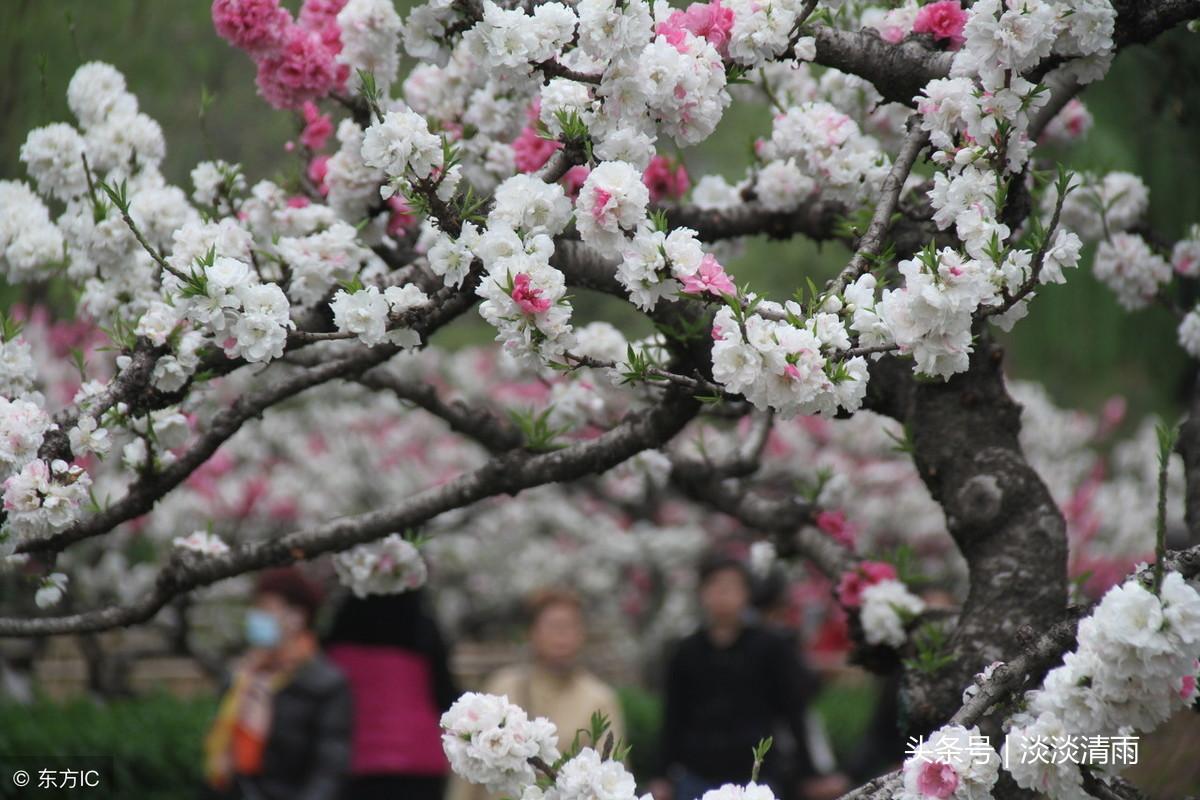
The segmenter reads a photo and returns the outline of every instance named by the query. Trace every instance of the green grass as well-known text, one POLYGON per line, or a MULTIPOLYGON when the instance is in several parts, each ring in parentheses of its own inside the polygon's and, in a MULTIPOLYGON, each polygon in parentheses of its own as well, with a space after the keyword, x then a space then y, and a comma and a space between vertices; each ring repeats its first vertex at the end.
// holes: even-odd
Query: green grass
POLYGON ((126 796, 152 800, 171 800, 195 796, 202 783, 202 741, 215 712, 215 700, 208 696, 182 700, 162 693, 139 698, 100 703, 83 698, 64 703, 41 698, 29 706, 0 702, 0 758, 61 759, 59 768, 70 768, 70 758, 109 756, 116 771, 115 786, 126 796))

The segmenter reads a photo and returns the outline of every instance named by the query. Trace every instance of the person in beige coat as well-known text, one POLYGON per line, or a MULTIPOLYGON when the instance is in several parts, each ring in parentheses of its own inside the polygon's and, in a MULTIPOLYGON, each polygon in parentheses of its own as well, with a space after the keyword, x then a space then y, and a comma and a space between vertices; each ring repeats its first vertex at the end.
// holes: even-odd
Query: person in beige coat
MULTIPOLYGON (((481 690, 486 693, 507 696, 509 700, 523 707, 531 717, 544 716, 557 726, 560 751, 569 748, 576 732, 582 730, 580 741, 583 745, 591 744, 586 733, 590 729, 592 713, 599 711, 608 717, 612 734, 618 741, 624 738, 624 728, 620 705, 615 691, 579 663, 587 635, 583 606, 577 595, 567 590, 553 589, 537 593, 528 604, 528 637, 531 657, 529 662, 498 669, 485 683, 481 690)), ((497 800, 482 788, 455 778, 450 793, 451 800, 497 800)))

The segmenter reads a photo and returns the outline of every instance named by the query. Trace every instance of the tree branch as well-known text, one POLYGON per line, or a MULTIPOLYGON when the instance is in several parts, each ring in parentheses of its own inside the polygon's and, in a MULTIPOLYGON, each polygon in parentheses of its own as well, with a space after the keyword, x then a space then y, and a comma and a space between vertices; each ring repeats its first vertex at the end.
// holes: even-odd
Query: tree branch
POLYGON ((621 424, 596 438, 545 455, 514 451, 492 459, 482 467, 443 484, 418 493, 397 504, 376 511, 329 522, 313 528, 296 531, 273 540, 242 545, 221 556, 198 558, 178 552, 159 574, 152 592, 134 602, 61 617, 37 618, 0 618, 0 636, 35 636, 103 630, 149 620, 175 596, 239 574, 341 550, 428 522, 438 515, 498 494, 514 495, 527 488, 554 482, 566 481, 607 470, 643 450, 659 446, 675 435, 695 414, 699 405, 681 393, 669 392, 660 404, 628 416, 621 424))
POLYGON ((906 136, 889 172, 879 190, 880 199, 875 209, 867 232, 862 236, 855 254, 849 263, 831 283, 830 288, 833 293, 841 293, 849 283, 870 269, 872 260, 878 255, 898 204, 900 194, 919 154, 929 140, 929 133, 921 128, 919 116, 914 114, 908 118, 906 136))
POLYGON ((489 408, 468 406, 464 401, 444 401, 433 386, 405 380, 392 372, 382 369, 373 369, 356 378, 359 383, 373 389, 390 391, 402 400, 412 403, 446 422, 452 430, 470 437, 494 453, 504 452, 521 446, 523 441, 521 432, 489 408))

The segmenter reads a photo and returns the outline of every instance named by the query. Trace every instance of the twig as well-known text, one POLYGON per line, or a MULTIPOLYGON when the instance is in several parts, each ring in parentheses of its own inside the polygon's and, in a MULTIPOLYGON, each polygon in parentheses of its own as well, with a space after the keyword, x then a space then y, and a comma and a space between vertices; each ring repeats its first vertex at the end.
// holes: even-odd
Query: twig
POLYGON ((880 187, 880 198, 867 231, 860 240, 859 246, 850 262, 830 284, 830 292, 840 294, 848 284, 870 269, 870 261, 878 254, 898 204, 899 196, 919 154, 929 139, 929 132, 920 129, 919 116, 915 114, 910 116, 907 122, 908 131, 891 169, 880 187))

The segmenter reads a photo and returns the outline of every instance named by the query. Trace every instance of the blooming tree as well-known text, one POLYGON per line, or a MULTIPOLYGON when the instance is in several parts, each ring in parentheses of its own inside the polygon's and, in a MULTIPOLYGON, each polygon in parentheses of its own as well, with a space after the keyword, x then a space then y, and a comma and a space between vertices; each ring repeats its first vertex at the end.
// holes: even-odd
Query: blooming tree
MULTIPOLYGON (((662 629, 678 616, 684 567, 711 539, 750 529, 762 540, 755 555, 812 563, 868 665, 902 670, 907 719, 925 738, 901 769, 854 791, 854 798, 1135 797, 1113 767, 1021 758, 1044 742, 1149 730, 1195 700, 1200 638, 1200 550, 1167 551, 1164 529, 1182 505, 1187 526, 1200 536, 1200 421, 1188 420, 1177 438, 1185 474, 1173 473, 1169 431, 1140 455, 1100 456, 1092 446, 1105 424, 1054 409, 1035 387, 1007 385, 991 328, 1017 325, 1044 284, 1068 282, 1086 243, 1097 242, 1093 270, 1127 308, 1173 300, 1168 284, 1200 275, 1200 229, 1171 244, 1146 229, 1147 188, 1133 174, 1053 174, 1036 145, 1079 138, 1091 120, 1076 94, 1103 75, 1118 52, 1200 15, 1198 0, 988 0, 890 3, 888 8, 847 0, 715 0, 682 8, 642 0, 510 3, 430 0, 402 18, 390 0, 306 0, 295 17, 276 0, 214 0, 215 32, 255 62, 262 99, 298 119, 300 176, 288 185, 253 179, 253 167, 212 160, 195 165, 190 194, 161 176, 166 140, 115 67, 84 63, 65 89, 74 119, 31 130, 20 153, 29 180, 0 181, 0 269, 9 283, 63 282, 75 290, 79 323, 48 323, 37 309, 5 316, 0 347, 0 475, 4 490, 0 556, 32 585, 38 613, 0 618, 0 636, 90 632, 148 621, 183 596, 264 567, 331 554, 336 575, 360 596, 444 580, 462 606, 513 587, 512 569, 479 578, 485 564, 543 565, 608 597, 662 629), (833 279, 780 302, 737 282, 725 267, 740 238, 759 234, 844 241, 854 254, 833 279), (772 125, 742 179, 691 178, 676 155, 709 137, 734 103, 771 107, 772 125), (945 615, 926 608, 902 566, 881 559, 883 544, 924 540, 919 569, 955 576, 969 587, 963 607, 945 615), (654 327, 641 338, 608 321, 580 321, 575 293, 610 295, 654 327), (447 351, 430 344, 437 332, 476 312, 494 330, 498 348, 447 351), (1104 565, 1090 602, 1069 594, 1068 576, 1104 565), (131 541, 148 541, 158 565, 125 559, 131 541), (558 531, 555 548, 513 530, 558 531), (1148 516, 1123 500, 1159 493, 1148 516)), ((463 777, 525 799, 635 798, 636 787, 611 746, 561 753, 553 726, 502 699, 468 694, 443 718, 447 755, 463 777)), ((1200 309, 1178 308, 1180 346, 1200 358, 1200 309)), ((709 800, 772 797, 754 781, 713 792, 709 800)))

